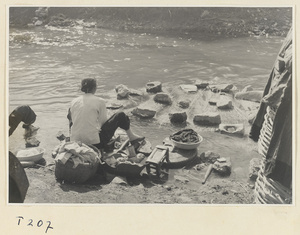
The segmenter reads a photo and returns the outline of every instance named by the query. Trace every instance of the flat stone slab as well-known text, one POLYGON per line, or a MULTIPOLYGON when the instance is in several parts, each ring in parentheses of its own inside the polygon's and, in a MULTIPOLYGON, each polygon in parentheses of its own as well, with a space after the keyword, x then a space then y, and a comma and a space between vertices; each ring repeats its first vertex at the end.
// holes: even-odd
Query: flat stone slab
POLYGON ((180 85, 180 88, 187 93, 196 93, 198 89, 196 85, 180 85))
POLYGON ((164 145, 168 147, 169 147, 169 158, 170 162, 168 163, 164 163, 164 167, 165 166, 171 169, 175 169, 184 167, 197 158, 197 153, 198 153, 197 149, 189 150, 184 150, 176 148, 173 147, 173 142, 168 138, 167 137, 164 141, 164 145))
POLYGON ((220 124, 219 127, 220 133, 229 135, 234 136, 238 136, 242 137, 244 134, 244 125, 242 124, 220 124))
POLYGON ((132 114, 139 117, 147 119, 148 118, 153 118, 155 116, 156 112, 157 111, 146 109, 137 108, 133 110, 132 109, 132 114))
POLYGON ((109 109, 116 110, 114 109, 119 109, 123 107, 123 105, 118 103, 112 103, 108 104, 106 108, 109 109))
POLYGON ((219 125, 221 122, 221 118, 219 113, 215 112, 209 112, 202 114, 198 114, 194 116, 194 120, 193 120, 196 124, 201 125, 219 125))

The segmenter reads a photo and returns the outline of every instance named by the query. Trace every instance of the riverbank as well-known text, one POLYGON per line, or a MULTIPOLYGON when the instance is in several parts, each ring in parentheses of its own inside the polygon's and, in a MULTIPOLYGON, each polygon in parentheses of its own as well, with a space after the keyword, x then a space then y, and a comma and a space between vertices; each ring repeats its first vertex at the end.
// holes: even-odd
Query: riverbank
MULTIPOLYGON (((140 176, 134 177, 123 177, 107 172, 105 176, 100 173, 84 184, 72 184, 56 179, 55 174, 55 162, 51 154, 59 142, 54 136, 56 130, 51 128, 52 122, 40 115, 37 124, 43 127, 37 137, 41 143, 41 147, 45 148, 44 162, 25 168, 30 184, 25 201, 25 203, 84 203, 88 204, 99 203, 175 204, 250 204, 254 203, 253 195, 254 183, 253 179, 249 179, 249 164, 251 159, 260 157, 257 151, 257 144, 248 138, 249 127, 248 118, 249 110, 256 110, 259 103, 250 101, 235 99, 231 93, 217 94, 215 89, 200 89, 195 92, 187 93, 182 88, 176 87, 164 87, 173 99, 173 105, 162 105, 153 102, 154 94, 149 95, 147 100, 137 98, 109 100, 112 102, 119 102, 121 107, 133 107, 121 109, 130 115, 130 111, 138 105, 148 109, 157 108, 159 113, 156 117, 157 122, 166 126, 165 115, 176 110, 178 100, 183 98, 198 101, 189 103, 188 118, 186 128, 193 128, 203 137, 203 141, 198 148, 194 161, 180 166, 170 168, 166 177, 161 180, 148 175, 145 168, 140 176), (192 120, 197 109, 207 113, 218 111, 223 123, 245 123, 245 135, 223 134, 216 129, 217 125, 210 126, 194 124, 192 120), (210 164, 209 158, 205 160, 203 155, 215 157, 219 155, 223 158, 230 159, 230 175, 220 175, 217 171, 213 171, 204 185, 203 180, 210 164), (229 99, 234 108, 221 108, 213 104, 208 105, 208 101, 216 100, 223 101, 229 99), (238 146, 233 148, 228 146, 238 146)), ((23 129, 20 125, 10 139, 10 151, 21 149, 24 143, 23 134, 23 129)), ((161 143, 170 133, 166 136, 160 135, 155 138, 148 137, 149 128, 155 133, 154 127, 145 127, 142 133, 142 127, 138 129, 139 134, 145 135, 153 147, 161 143)), ((147 120, 130 116, 133 124, 147 122, 147 120)), ((174 155, 179 152, 175 150, 170 152, 171 163, 173 163, 174 155)), ((208 120, 215 121, 214 117, 208 120)), ((224 92, 229 92, 226 88, 224 92)))
POLYGON ((40 9, 33 7, 20 7, 16 8, 10 8, 10 27, 22 27, 52 25, 55 26, 73 26, 77 24, 80 19, 87 23, 85 27, 95 27, 122 31, 174 35, 196 39, 202 39, 214 37, 227 37, 264 36, 285 36, 292 25, 292 8, 283 7, 277 8, 229 7, 112 7, 52 7, 40 9))

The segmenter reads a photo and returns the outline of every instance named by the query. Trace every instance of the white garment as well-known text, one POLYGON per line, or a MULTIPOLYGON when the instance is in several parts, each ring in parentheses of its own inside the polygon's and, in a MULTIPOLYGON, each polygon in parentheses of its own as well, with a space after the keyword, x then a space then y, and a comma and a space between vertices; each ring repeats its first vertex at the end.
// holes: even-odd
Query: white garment
POLYGON ((71 141, 80 141, 86 144, 96 144, 100 143, 99 132, 101 127, 107 120, 107 114, 105 102, 104 100, 90 93, 88 93, 76 98, 71 102, 71 106, 70 110, 72 122, 73 124, 71 128, 71 141))

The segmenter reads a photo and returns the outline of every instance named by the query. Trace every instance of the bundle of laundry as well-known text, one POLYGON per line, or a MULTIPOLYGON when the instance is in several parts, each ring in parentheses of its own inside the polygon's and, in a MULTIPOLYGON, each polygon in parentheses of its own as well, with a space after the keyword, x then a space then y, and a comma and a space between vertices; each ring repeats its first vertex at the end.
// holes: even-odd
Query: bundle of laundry
POLYGON ((64 142, 59 145, 55 150, 53 154, 54 158, 55 156, 55 161, 64 164, 69 160, 70 160, 74 163, 72 168, 76 168, 79 164, 94 164, 99 162, 99 155, 94 149, 87 145, 83 143, 79 142, 75 142, 71 141, 73 142, 64 142))
POLYGON ((53 157, 55 157, 55 176, 58 181, 72 183, 83 183, 92 178, 96 173, 99 167, 100 161, 100 151, 93 146, 89 146, 80 142, 66 142, 64 141, 56 148, 52 154, 53 157))

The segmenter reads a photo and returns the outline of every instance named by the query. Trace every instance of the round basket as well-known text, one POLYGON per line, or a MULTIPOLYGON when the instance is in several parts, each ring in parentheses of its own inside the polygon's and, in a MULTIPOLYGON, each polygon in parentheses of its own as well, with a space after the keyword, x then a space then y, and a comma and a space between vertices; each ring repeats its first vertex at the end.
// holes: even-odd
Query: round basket
POLYGON ((270 142, 272 137, 273 123, 275 116, 275 111, 273 110, 268 106, 266 110, 266 113, 264 117, 264 121, 261 129, 259 138, 258 143, 258 151, 265 159, 268 150, 269 148, 270 142))
POLYGON ((199 141, 194 143, 191 143, 179 142, 172 139, 171 140, 173 143, 175 147, 182 149, 189 150, 196 149, 200 144, 203 140, 203 137, 199 135, 198 134, 199 141))
POLYGON ((80 164, 75 168, 73 168, 74 164, 72 160, 70 159, 64 164, 59 161, 55 161, 55 176, 57 180, 62 180, 69 183, 75 183, 80 184, 85 182, 91 178, 95 175, 98 169, 100 162, 100 151, 95 147, 91 145, 88 146, 93 149, 98 155, 99 156, 99 160, 93 164, 89 163, 80 164))
POLYGON ((180 149, 189 150, 196 149, 200 144, 203 140, 203 137, 201 136, 196 132, 192 129, 183 129, 171 135, 169 138, 172 142, 174 146, 180 149))

